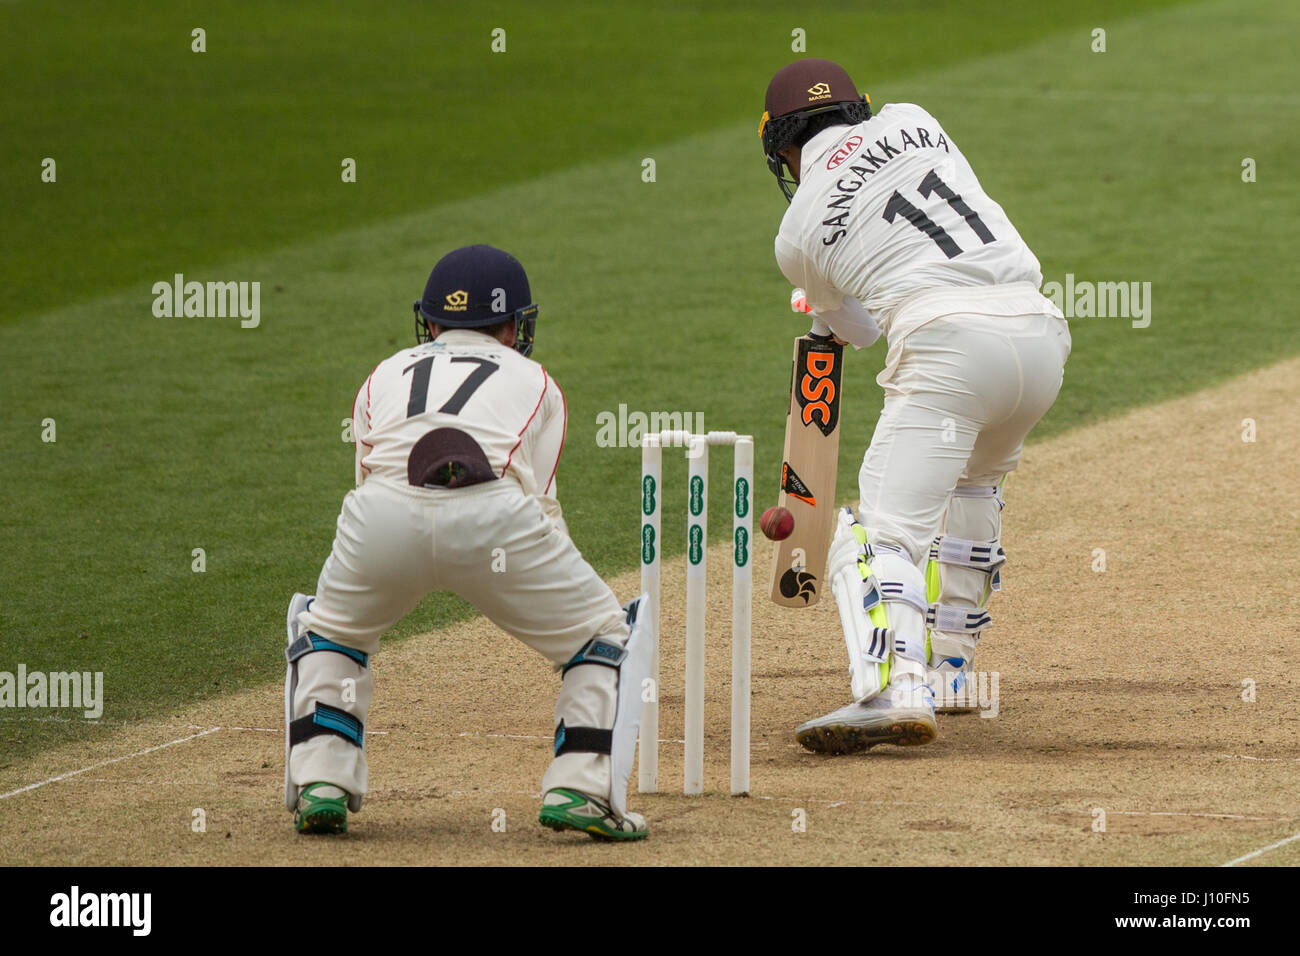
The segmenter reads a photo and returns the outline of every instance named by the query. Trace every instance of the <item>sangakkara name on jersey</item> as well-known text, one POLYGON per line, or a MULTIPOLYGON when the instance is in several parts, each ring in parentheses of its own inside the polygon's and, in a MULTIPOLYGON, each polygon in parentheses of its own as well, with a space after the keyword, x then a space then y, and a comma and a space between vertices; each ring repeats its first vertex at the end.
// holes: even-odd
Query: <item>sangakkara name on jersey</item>
MULTIPOLYGON (((851 204, 857 191, 864 185, 867 178, 873 175, 893 158, 911 149, 940 149, 950 153, 948 142, 942 132, 935 134, 924 127, 917 126, 913 137, 906 128, 897 131, 897 145, 891 144, 889 135, 880 138, 857 153, 848 154, 855 162, 846 168, 857 178, 843 177, 835 183, 840 192, 833 195, 827 205, 828 218, 822 220, 822 225, 835 228, 821 239, 823 245, 832 245, 845 235, 851 204), (872 145, 880 151, 880 156, 873 152, 872 145)), ((827 169, 839 168, 846 159, 838 149, 828 162, 827 169)))

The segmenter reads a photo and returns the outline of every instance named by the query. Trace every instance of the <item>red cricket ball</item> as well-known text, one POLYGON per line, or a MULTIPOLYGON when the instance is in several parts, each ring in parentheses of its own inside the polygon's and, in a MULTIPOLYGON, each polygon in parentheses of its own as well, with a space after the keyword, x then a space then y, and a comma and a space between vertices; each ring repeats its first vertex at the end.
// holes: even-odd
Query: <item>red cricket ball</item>
POLYGON ((791 534, 794 528, 794 517, 788 509, 780 506, 774 506, 767 509, 760 518, 760 527, 764 535, 771 540, 783 540, 791 534))

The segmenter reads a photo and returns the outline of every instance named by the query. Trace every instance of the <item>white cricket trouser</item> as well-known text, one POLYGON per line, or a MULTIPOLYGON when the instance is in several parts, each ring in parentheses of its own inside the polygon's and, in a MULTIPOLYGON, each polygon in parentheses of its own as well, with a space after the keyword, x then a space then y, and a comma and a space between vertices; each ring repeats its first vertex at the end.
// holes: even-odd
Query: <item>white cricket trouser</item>
MULTIPOLYGON (((1018 465, 1025 436, 1052 405, 1059 390, 1071 344, 1067 322, 1052 315, 994 316, 964 312, 935 319, 905 336, 897 366, 886 381, 884 406, 859 474, 860 517, 872 546, 899 549, 923 568, 932 541, 941 527, 950 496, 957 485, 995 486, 1018 465)), ((966 537, 997 538, 995 523, 982 535, 968 531, 966 537)))
MULTIPOLYGON (((613 593, 582 556, 572 541, 514 481, 504 479, 457 489, 417 488, 372 477, 345 496, 331 553, 320 574, 314 602, 298 619, 303 627, 324 638, 373 655, 382 636, 432 590, 450 590, 470 602, 490 620, 559 666, 566 663, 595 636, 623 646, 629 635, 624 613, 613 593)), ((339 653, 317 652, 299 658, 299 692, 295 695, 294 717, 310 713, 315 701, 342 708, 364 722, 370 699, 369 672, 339 653), (340 700, 317 675, 352 667, 359 683, 355 701, 340 700)), ((290 760, 290 780, 296 785, 326 781, 360 796, 367 786, 364 753, 339 736, 320 735, 294 746, 290 760)), ((611 728, 617 701, 617 671, 605 666, 580 666, 568 671, 556 705, 555 718, 570 727, 611 728)), ((573 751, 554 759, 543 780, 543 790, 564 785, 603 798, 610 790, 609 755, 573 751)))

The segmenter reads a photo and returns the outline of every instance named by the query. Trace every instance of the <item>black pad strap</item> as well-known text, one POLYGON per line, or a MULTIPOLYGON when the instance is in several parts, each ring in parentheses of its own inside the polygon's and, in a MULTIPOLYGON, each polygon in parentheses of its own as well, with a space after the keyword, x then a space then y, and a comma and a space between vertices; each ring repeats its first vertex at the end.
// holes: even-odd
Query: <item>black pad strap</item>
POLYGON ((587 727, 567 727, 562 720, 555 730, 555 757, 572 752, 581 752, 603 754, 609 754, 612 748, 613 730, 587 727))
POLYGON ((364 749, 364 728, 361 721, 342 710, 317 702, 314 713, 294 720, 289 724, 289 742, 291 747, 317 736, 325 734, 337 735, 364 749))
POLYGON ((620 668, 627 655, 626 648, 600 638, 593 638, 576 653, 563 667, 561 672, 562 678, 571 668, 584 664, 598 664, 616 669, 620 668))

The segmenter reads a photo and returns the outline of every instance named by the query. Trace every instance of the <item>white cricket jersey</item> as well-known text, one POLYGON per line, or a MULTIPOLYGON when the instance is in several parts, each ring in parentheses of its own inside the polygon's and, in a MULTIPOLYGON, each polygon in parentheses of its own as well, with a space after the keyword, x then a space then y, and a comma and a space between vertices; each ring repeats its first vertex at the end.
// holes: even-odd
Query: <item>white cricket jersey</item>
MULTIPOLYGON (((997 315, 1060 313, 1038 290, 1042 280, 1040 265, 998 204, 986 195, 967 161, 929 112, 914 104, 890 104, 863 124, 827 128, 810 139, 801 151, 800 183, 775 239, 777 260, 790 283, 805 290, 813 314, 826 314, 832 330, 848 295, 864 305, 895 349, 903 336, 938 315, 966 311, 997 315)), ((852 330, 842 338, 861 345, 852 330)))
POLYGON ((356 444, 356 480, 359 487, 370 475, 406 485, 408 456, 416 442, 434 428, 454 427, 470 435, 478 442, 497 476, 516 481, 526 494, 537 496, 547 514, 559 520, 560 510, 556 495, 556 473, 566 431, 567 411, 562 391, 541 365, 481 332, 465 329, 443 330, 435 341, 403 350, 378 364, 357 392, 353 409, 353 432, 356 444))

